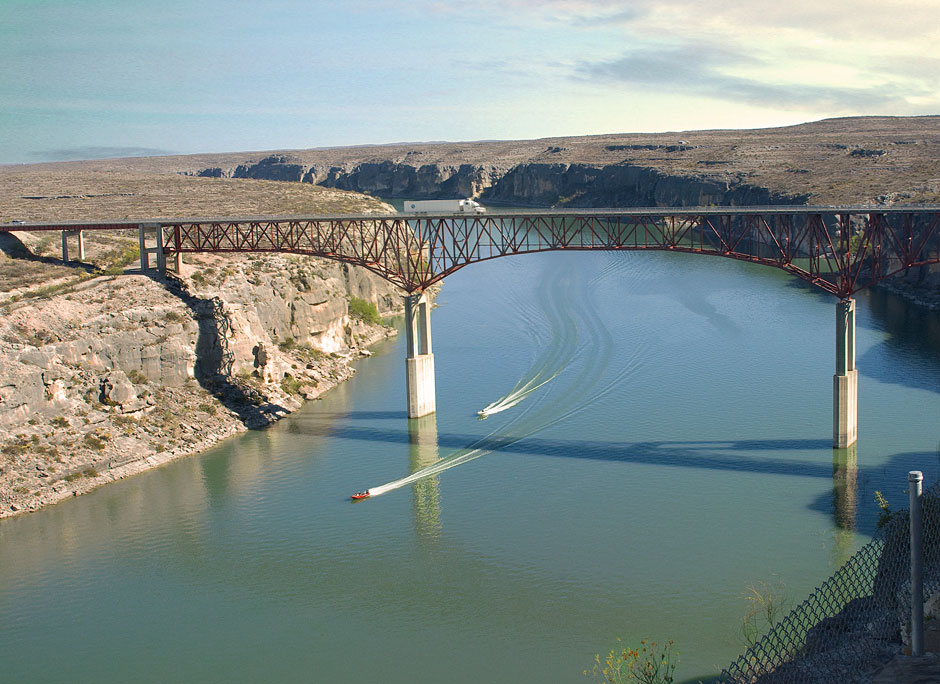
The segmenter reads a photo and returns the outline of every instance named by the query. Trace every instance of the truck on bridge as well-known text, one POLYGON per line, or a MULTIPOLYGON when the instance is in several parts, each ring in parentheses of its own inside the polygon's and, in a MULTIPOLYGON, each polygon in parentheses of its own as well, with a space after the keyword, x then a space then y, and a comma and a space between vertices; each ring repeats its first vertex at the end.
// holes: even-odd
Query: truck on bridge
POLYGON ((408 201, 404 202, 402 213, 417 214, 442 213, 483 214, 486 210, 477 202, 471 199, 450 199, 446 200, 408 201))

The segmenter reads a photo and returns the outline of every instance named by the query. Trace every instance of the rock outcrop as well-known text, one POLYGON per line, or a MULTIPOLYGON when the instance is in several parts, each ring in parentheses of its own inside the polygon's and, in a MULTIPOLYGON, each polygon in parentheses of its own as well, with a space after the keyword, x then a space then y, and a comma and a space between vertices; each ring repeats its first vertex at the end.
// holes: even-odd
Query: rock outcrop
POLYGON ((434 163, 416 165, 410 161, 373 161, 333 166, 307 165, 289 156, 273 155, 254 163, 245 163, 229 169, 214 167, 201 170, 198 175, 302 182, 385 197, 405 197, 413 199, 472 197, 497 204, 536 206, 604 207, 799 204, 807 202, 808 196, 779 193, 746 182, 746 175, 734 173, 687 175, 671 175, 651 167, 625 163, 601 165, 557 162, 528 162, 515 165, 446 164, 434 163))
POLYGON ((231 434, 276 420, 354 373, 350 362, 367 353, 365 347, 395 330, 350 316, 348 304, 353 297, 374 304, 378 313, 391 316, 401 311, 402 299, 393 286, 366 271, 330 261, 289 255, 206 256, 192 257, 181 279, 156 280, 140 275, 94 278, 48 297, 8 304, 0 333, 0 517, 29 510, 210 445, 231 434))

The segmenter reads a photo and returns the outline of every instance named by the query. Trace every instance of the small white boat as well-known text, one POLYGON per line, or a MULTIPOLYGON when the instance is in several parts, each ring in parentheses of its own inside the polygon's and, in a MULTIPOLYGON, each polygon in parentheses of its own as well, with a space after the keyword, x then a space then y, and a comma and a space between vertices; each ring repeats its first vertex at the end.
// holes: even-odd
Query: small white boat
POLYGON ((485 409, 477 412, 478 416, 480 420, 485 419, 488 417, 488 413, 485 409))

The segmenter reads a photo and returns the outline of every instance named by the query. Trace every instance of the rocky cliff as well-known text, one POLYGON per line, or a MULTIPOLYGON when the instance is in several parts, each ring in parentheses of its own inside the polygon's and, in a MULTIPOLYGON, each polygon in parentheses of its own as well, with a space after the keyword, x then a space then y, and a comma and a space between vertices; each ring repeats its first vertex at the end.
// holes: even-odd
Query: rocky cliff
POLYGON ((400 311, 402 299, 392 286, 364 270, 321 259, 271 254, 264 255, 195 257, 184 269, 184 278, 157 279, 133 274, 92 278, 39 298, 6 299, 0 337, 0 517, 35 508, 207 446, 246 428, 262 426, 293 410, 354 373, 353 360, 369 352, 364 347, 394 332, 380 323, 350 314, 349 303, 358 299, 362 310, 374 305, 376 314, 393 315, 400 311))
POLYGON ((743 174, 732 173, 689 175, 672 175, 651 167, 625 163, 602 165, 559 162, 528 162, 512 166, 430 163, 418 165, 407 159, 400 161, 373 161, 331 166, 307 165, 288 155, 272 155, 253 163, 240 164, 233 168, 214 167, 200 170, 197 175, 303 182, 379 196, 418 199, 472 197, 495 204, 535 206, 603 207, 803 204, 809 195, 781 193, 749 184, 743 174))

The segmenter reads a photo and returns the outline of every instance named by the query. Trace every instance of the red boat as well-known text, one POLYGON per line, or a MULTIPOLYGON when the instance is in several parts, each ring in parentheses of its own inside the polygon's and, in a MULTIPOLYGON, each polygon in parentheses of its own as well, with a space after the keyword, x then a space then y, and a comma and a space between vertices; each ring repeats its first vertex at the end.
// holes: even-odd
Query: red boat
POLYGON ((371 496, 369 489, 364 491, 355 493, 350 498, 355 501, 365 499, 371 496))

